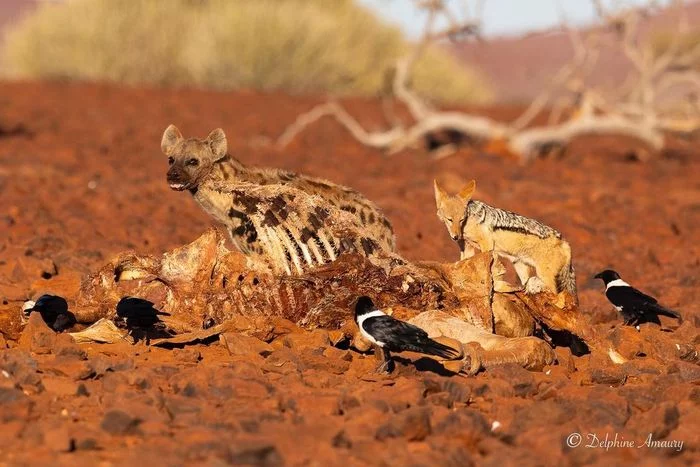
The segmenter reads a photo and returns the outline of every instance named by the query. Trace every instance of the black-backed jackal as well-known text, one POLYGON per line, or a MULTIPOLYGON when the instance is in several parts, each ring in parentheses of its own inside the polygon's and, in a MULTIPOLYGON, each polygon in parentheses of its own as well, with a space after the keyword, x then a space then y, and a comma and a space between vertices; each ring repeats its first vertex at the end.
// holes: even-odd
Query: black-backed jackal
POLYGON ((438 217, 444 222, 453 240, 461 247, 461 260, 470 257, 475 253, 475 249, 484 252, 491 251, 511 261, 521 282, 529 293, 536 293, 544 287, 554 293, 568 292, 577 300, 575 276, 571 260, 571 248, 558 231, 535 220, 473 200, 472 196, 476 188, 476 183, 472 180, 456 195, 452 196, 447 193, 435 182, 435 193, 438 217), (535 270, 535 276, 530 273, 531 268, 535 270))

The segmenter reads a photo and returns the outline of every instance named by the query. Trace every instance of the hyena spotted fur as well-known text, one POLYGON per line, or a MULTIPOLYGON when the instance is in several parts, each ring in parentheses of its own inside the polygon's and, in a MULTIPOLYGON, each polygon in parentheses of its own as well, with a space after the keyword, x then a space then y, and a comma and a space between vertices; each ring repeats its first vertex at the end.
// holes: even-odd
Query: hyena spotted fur
POLYGON ((228 226, 233 243, 245 254, 253 253, 256 247, 256 232, 252 227, 248 214, 243 210, 220 212, 221 206, 215 206, 196 193, 201 182, 248 183, 258 185, 281 185, 297 189, 309 195, 318 196, 324 203, 350 214, 367 230, 368 235, 380 244, 386 251, 395 251, 395 238, 391 224, 378 206, 353 189, 324 180, 279 169, 246 166, 227 152, 227 139, 222 129, 213 130, 206 139, 184 138, 175 126, 171 125, 164 132, 161 144, 162 149, 169 159, 168 183, 173 190, 189 190, 208 213, 228 226))
POLYGON ((491 251, 510 260, 527 292, 536 293, 543 287, 554 293, 568 292, 577 302, 577 291, 570 246, 558 231, 537 221, 512 212, 490 206, 480 201, 470 199, 476 187, 475 181, 471 181, 455 196, 450 196, 435 183, 435 193, 439 217, 446 225, 451 236, 460 246, 462 259, 469 257, 476 251, 491 251), (531 274, 530 269, 535 269, 535 276, 531 274))
POLYGON ((256 253, 271 266, 274 273, 293 275, 301 274, 320 266, 334 261, 344 252, 355 252, 372 259, 380 260, 391 254, 369 234, 365 226, 361 225, 355 216, 326 204, 323 199, 289 186, 277 185, 233 184, 226 182, 203 183, 199 191, 205 191, 208 198, 216 203, 229 203, 231 210, 243 211, 256 234, 256 253))

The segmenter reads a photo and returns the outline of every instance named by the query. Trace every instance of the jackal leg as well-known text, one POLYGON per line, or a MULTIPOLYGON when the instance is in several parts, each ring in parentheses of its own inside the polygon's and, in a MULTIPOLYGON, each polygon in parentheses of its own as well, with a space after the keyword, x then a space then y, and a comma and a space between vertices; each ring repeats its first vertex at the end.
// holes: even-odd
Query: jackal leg
POLYGON ((528 280, 531 276, 531 267, 527 264, 521 261, 514 261, 513 264, 515 270, 522 285, 524 286, 527 284, 528 280))

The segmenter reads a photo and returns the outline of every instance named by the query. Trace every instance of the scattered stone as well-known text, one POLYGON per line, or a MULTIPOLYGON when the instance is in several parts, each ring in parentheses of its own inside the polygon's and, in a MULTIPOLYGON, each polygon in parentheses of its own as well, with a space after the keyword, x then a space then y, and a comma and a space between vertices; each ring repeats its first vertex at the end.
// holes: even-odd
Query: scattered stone
POLYGON ((680 418, 680 413, 675 403, 666 401, 645 412, 639 414, 631 418, 624 428, 634 430, 641 435, 647 436, 651 432, 653 439, 662 439, 667 437, 669 433, 678 427, 680 418))
POLYGON ((78 396, 83 396, 87 397, 91 396, 85 384, 81 383, 77 387, 75 395, 78 396))
POLYGON ((86 450, 84 451, 93 450, 99 450, 99 445, 96 439, 91 437, 88 437, 77 441, 75 446, 77 450, 86 450))
POLYGON ((683 361, 679 361, 674 364, 678 366, 680 376, 682 380, 690 383, 697 384, 700 380, 700 365, 690 363, 683 361))
POLYGON ((431 434, 430 411, 427 407, 412 407, 392 416, 388 422, 378 428, 375 437, 381 441, 390 438, 402 437, 410 441, 422 441, 431 434))
POLYGON ((331 443, 333 447, 337 448, 341 448, 350 449, 352 446, 352 442, 348 439, 347 435, 344 430, 340 430, 332 439, 331 443))
POLYGON ((263 367, 263 371, 267 372, 283 374, 295 373, 298 372, 298 357, 290 349, 283 348, 272 352, 266 359, 263 367))
POLYGON ((471 397, 472 392, 470 387, 452 379, 440 378, 442 379, 426 379, 424 382, 425 388, 422 395, 432 404, 439 405, 449 408, 453 408, 457 404, 467 404, 471 397))
POLYGON ((310 332, 302 332, 287 334, 281 338, 285 347, 298 351, 308 349, 321 351, 321 352, 331 345, 331 343, 328 331, 321 329, 316 329, 310 332))
POLYGON ((330 359, 337 359, 349 362, 353 361, 352 353, 346 350, 342 350, 332 346, 326 348, 323 352, 323 356, 330 359))
POLYGON ((347 393, 343 393, 338 399, 338 412, 342 415, 352 410, 357 408, 361 406, 360 400, 356 397, 352 395, 347 393))
POLYGON ((22 391, 16 388, 10 388, 2 387, 0 390, 0 404, 5 404, 17 401, 18 400, 26 398, 22 391))
POLYGON ((57 359, 70 360, 87 360, 87 353, 81 347, 74 343, 71 337, 66 334, 59 334, 56 338, 55 355, 57 359))
POLYGON ((44 445, 54 452, 63 453, 76 451, 76 444, 75 439, 71 437, 68 431, 65 427, 60 427, 58 428, 47 430, 43 435, 44 445))
POLYGON ((45 390, 49 393, 61 397, 72 396, 76 394, 78 389, 77 383, 67 378, 61 377, 44 376, 42 379, 42 384, 45 390))
POLYGON ((139 427, 141 420, 130 415, 120 410, 111 410, 105 414, 100 425, 101 429, 112 435, 120 436, 127 435, 136 435, 141 434, 139 427))
POLYGON ((592 383, 613 386, 618 386, 622 385, 626 382, 627 376, 621 367, 614 366, 603 368, 595 368, 590 371, 590 379, 592 383))
POLYGON ((311 369, 330 373, 336 375, 340 375, 346 372, 350 367, 350 361, 325 357, 317 350, 306 348, 298 353, 299 369, 311 369))
MULTIPOLYGON (((442 420, 437 424, 434 430, 435 434, 443 434, 460 433, 460 437, 469 437, 475 440, 487 435, 492 431, 486 418, 478 411, 466 408, 458 411, 451 412, 442 420)), ((500 422, 494 422, 493 426, 500 422)))
POLYGON ((576 371, 575 362, 570 347, 557 347, 554 349, 556 356, 558 365, 564 369, 567 374, 570 374, 576 371))
POLYGON ((177 349, 173 349, 173 355, 175 360, 184 363, 198 363, 202 359, 201 352, 195 349, 189 348, 177 349))
POLYGON ((264 357, 268 357, 275 349, 269 344, 257 338, 238 333, 224 333, 219 336, 221 344, 227 349, 230 355, 235 356, 258 355, 264 357))
POLYGON ((50 354, 56 343, 56 333, 48 327, 39 313, 31 313, 27 323, 20 337, 18 347, 22 349, 27 350, 36 354, 50 354))
POLYGON ((489 368, 488 372, 488 376, 493 379, 498 379, 509 382, 512 386, 515 395, 519 397, 525 397, 534 395, 537 391, 537 386, 534 377, 531 372, 516 364, 502 364, 489 368))
POLYGON ((258 446, 248 446, 235 450, 231 452, 230 463, 236 465, 253 465, 263 467, 276 467, 284 465, 284 460, 274 445, 265 444, 258 446))
POLYGON ((628 360, 632 359, 641 354, 643 354, 644 342, 640 332, 637 331, 635 327, 629 326, 616 326, 607 337, 607 339, 612 345, 615 350, 623 357, 628 360))

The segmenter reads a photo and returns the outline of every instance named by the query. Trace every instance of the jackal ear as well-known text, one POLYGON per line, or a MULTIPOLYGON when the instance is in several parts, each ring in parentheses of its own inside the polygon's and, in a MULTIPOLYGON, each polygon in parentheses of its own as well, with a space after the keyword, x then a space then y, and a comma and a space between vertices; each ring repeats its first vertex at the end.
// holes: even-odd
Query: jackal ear
POLYGON ((438 206, 439 207, 442 201, 442 199, 448 196, 446 192, 440 187, 437 181, 438 180, 434 180, 434 186, 435 196, 436 202, 438 206))
POLYGON ((218 160, 226 156, 228 150, 227 145, 227 140, 226 136, 224 132, 221 128, 218 128, 212 131, 211 131, 206 140, 209 144, 215 157, 215 160, 218 160))
POLYGON ((475 180, 470 180, 462 189, 458 194, 458 195, 462 200, 466 201, 470 200, 476 188, 476 184, 475 180))
POLYGON ((171 149, 180 141, 183 139, 182 134, 175 125, 171 124, 166 129, 163 134, 161 142, 161 148, 164 154, 168 154, 171 149))

